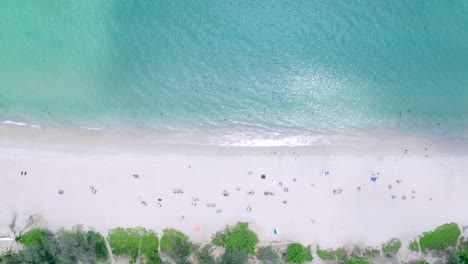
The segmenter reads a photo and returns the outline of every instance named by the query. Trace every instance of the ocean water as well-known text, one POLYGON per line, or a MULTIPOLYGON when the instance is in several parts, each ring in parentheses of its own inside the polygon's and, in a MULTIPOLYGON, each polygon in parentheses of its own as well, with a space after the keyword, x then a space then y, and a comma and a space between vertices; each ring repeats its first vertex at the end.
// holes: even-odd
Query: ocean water
POLYGON ((265 145, 275 144, 269 141, 281 140, 300 145, 312 142, 314 136, 339 134, 368 135, 387 133, 442 138, 468 139, 468 2, 464 0, 431 0, 399 1, 390 0, 246 1, 131 1, 117 0, 47 1, 19 0, 0 2, 0 122, 37 125, 41 127, 70 127, 121 130, 134 129, 156 132, 201 135, 210 134, 234 143, 250 145, 249 140, 261 140, 265 145))

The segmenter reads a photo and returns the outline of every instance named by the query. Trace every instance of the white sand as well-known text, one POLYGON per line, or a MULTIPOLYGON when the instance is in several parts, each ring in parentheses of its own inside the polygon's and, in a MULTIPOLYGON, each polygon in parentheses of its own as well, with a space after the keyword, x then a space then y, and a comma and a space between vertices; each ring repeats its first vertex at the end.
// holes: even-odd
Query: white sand
MULTIPOLYGON (((161 232, 163 228, 174 227, 186 233, 195 241, 208 242, 212 234, 227 225, 240 221, 248 221, 263 241, 297 241, 313 245, 320 244, 322 248, 354 245, 377 245, 393 236, 408 240, 443 223, 452 222, 468 225, 468 151, 466 141, 451 145, 419 139, 355 140, 349 140, 347 144, 290 148, 286 147, 264 148, 205 147, 183 144, 166 144, 145 138, 90 132, 83 133, 2 126, 0 130, 0 205, 13 211, 22 219, 33 214, 40 215, 47 227, 53 230, 78 224, 94 227, 105 234, 109 228, 143 226, 161 232), (184 194, 173 194, 174 187, 184 189, 184 194), (377 182, 371 182, 370 178, 373 173, 379 173, 377 182), (192 206, 192 196, 199 199, 196 207, 192 206), (333 195, 333 189, 342 189, 342 194, 333 195), (322 176, 322 170, 330 170, 330 176, 322 176), (206 203, 216 203, 216 208, 207 208, 206 203), (275 192, 274 196, 264 196, 265 191, 275 192), (280 234, 272 235, 273 228, 279 228, 280 234), (89 186, 93 186, 98 190, 94 196, 89 186), (229 198, 222 195, 223 189, 230 193, 229 198), (290 189, 285 193, 278 182, 290 189), (157 206, 158 198, 162 199, 162 207, 157 206), (131 174, 138 174, 140 179, 133 178, 131 174), (246 195, 251 190, 255 191, 255 195, 246 195), (27 171, 27 176, 21 175, 20 171, 27 171), (261 180, 261 174, 265 174, 267 179, 261 180), (195 226, 200 226, 201 232, 195 230, 195 226), (63 195, 57 194, 60 189, 64 191, 63 195), (147 206, 142 206, 141 201, 146 201, 147 206), (407 155, 403 153, 405 148, 409 150, 407 155), (404 180, 399 185, 395 180, 404 180)), ((3 227, 9 224, 2 220, 3 227)))

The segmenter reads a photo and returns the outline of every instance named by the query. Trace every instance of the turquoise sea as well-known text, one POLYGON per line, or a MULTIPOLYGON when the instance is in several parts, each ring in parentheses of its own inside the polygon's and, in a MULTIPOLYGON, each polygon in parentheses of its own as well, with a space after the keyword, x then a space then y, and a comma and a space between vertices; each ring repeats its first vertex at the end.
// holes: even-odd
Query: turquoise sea
POLYGON ((234 141, 238 138, 296 138, 302 135, 332 135, 336 134, 371 135, 386 133, 452 139, 468 139, 468 2, 464 0, 422 0, 406 1, 384 0, 312 0, 252 1, 202 0, 198 1, 56 0, 46 1, 19 0, 0 2, 0 122, 33 124, 43 127, 62 127, 95 128, 116 130, 141 129, 148 131, 197 135, 218 135, 234 141))

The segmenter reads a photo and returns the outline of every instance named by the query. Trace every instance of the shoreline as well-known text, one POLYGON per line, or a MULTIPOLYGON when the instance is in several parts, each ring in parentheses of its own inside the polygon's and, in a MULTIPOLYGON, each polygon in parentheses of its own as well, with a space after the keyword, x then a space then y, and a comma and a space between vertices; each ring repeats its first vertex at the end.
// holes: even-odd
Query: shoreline
MULTIPOLYGON (((185 130, 169 129, 163 130, 138 127, 132 127, 116 129, 110 129, 91 127, 79 127, 45 126, 7 120, 0 123, 0 134, 9 135, 13 130, 24 136, 39 138, 47 137, 53 134, 59 140, 61 145, 69 143, 71 138, 80 138, 89 141, 91 136, 99 136, 104 141, 113 145, 120 141, 134 141, 137 137, 139 143, 165 145, 182 145, 228 147, 266 147, 270 148, 283 147, 302 147, 306 148, 324 145, 355 145, 372 143, 377 144, 381 141, 393 141, 397 143, 412 143, 413 141, 435 143, 439 145, 449 145, 457 151, 459 143, 468 146, 468 137, 460 136, 448 136, 441 131, 437 134, 428 134, 423 131, 419 133, 407 131, 379 131, 375 130, 363 131, 351 131, 343 133, 324 133, 302 129, 278 128, 278 130, 262 129, 258 130, 254 127, 241 128, 237 127, 227 127, 195 128, 189 131, 185 130)), ((451 155, 454 149, 450 149, 451 155)))
MULTIPOLYGON (((310 155, 323 154, 323 149, 327 149, 327 153, 338 153, 352 155, 363 155, 371 153, 378 155, 395 155, 403 153, 406 148, 411 151, 413 155, 425 155, 425 148, 430 149, 431 154, 441 156, 468 156, 468 140, 458 139, 435 139, 396 134, 360 135, 314 135, 322 139, 308 145, 277 145, 277 141, 270 145, 229 145, 206 142, 200 134, 181 134, 138 132, 133 133, 103 130, 90 130, 71 128, 39 128, 0 124, 0 147, 23 149, 36 149, 70 153, 84 153, 91 152, 108 153, 112 151, 122 153, 141 153, 146 154, 151 153, 199 154, 208 155, 242 155, 246 154, 261 155, 275 153, 288 155, 297 152, 310 155)), ((265 139, 257 139, 261 142, 265 139)))
POLYGON ((300 147, 221 147, 163 143, 124 135, 109 135, 97 132, 76 135, 70 132, 0 127, 0 162, 3 172, 1 178, 4 188, 0 195, 1 206, 14 210, 23 221, 31 214, 41 215, 41 223, 54 230, 61 227, 67 228, 77 224, 94 227, 105 235, 110 228, 142 226, 161 232, 163 228, 175 228, 187 233, 194 242, 207 242, 215 231, 239 221, 249 222, 263 242, 280 241, 295 241, 330 248, 355 244, 373 246, 395 237, 408 241, 425 231, 447 222, 468 223, 468 215, 464 201, 468 200, 468 194, 463 186, 468 186, 468 166, 463 144, 458 144, 454 150, 452 145, 405 138, 382 141, 349 140, 348 144, 300 147), (172 189, 183 188, 184 194, 174 194, 172 189), (273 228, 279 228, 282 232, 277 235, 270 234, 273 228), (370 176, 378 174, 377 182, 370 181, 370 176), (90 185, 98 189, 96 194, 90 193, 90 185), (274 192, 275 196, 265 196, 264 191, 274 192), (206 203, 217 203, 215 208, 207 207, 206 203), (334 189, 342 189, 342 194, 333 194, 334 189), (193 197, 198 198, 197 206, 193 206, 193 197), (328 176, 321 175, 324 170, 331 171, 328 176), (222 196, 225 189, 230 193, 229 197, 222 196), (28 176, 21 175, 19 171, 28 171, 28 176), (201 227, 200 233, 194 230, 197 225, 201 227), (162 207, 158 207, 158 199, 162 199, 162 207), (64 190, 64 195, 58 195, 58 190, 64 190), (246 194, 253 189, 254 195, 246 194), (409 151, 403 153, 405 145, 409 151), (263 173, 267 179, 260 179, 263 173))

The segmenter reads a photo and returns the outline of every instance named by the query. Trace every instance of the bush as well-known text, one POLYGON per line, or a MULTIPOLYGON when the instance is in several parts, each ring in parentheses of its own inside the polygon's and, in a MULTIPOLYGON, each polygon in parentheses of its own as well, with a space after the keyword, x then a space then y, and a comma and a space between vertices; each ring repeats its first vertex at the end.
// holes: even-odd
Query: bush
POLYGON ((420 247, 422 252, 425 253, 429 250, 438 251, 442 251, 446 250, 451 247, 455 247, 460 236, 461 232, 457 224, 455 223, 448 223, 450 224, 445 224, 438 227, 432 232, 423 233, 423 234, 419 241, 420 247))
POLYGON ((375 257, 380 255, 380 250, 378 249, 373 248, 369 247, 365 248, 365 250, 363 254, 365 256, 371 257, 375 257))
POLYGON ((409 262, 409 264, 430 264, 424 260, 416 260, 414 261, 409 262))
POLYGON ((320 259, 325 260, 335 260, 335 257, 333 253, 328 250, 320 250, 320 248, 317 244, 316 252, 320 259))
POLYGON ((353 258, 358 258, 362 256, 362 251, 360 247, 356 245, 354 245, 352 250, 351 253, 350 257, 353 258))
POLYGON ((158 254, 158 248, 159 242, 158 238, 154 232, 145 230, 144 228, 129 228, 125 229, 121 228, 117 228, 110 231, 109 240, 109 244, 111 248, 114 255, 119 256, 123 255, 127 255, 131 257, 131 263, 134 263, 138 257, 138 253, 141 245, 140 253, 146 256, 147 263, 159 263, 160 261, 158 254))
POLYGON ((369 262, 366 258, 362 257, 352 257, 352 258, 344 262, 347 264, 369 264, 369 262))
POLYGON ((409 249, 412 251, 419 252, 419 245, 417 241, 415 240, 416 241, 412 241, 409 245, 409 249))
POLYGON ((325 250, 321 250, 319 246, 317 244, 317 255, 323 260, 338 260, 342 261, 346 259, 347 255, 346 250, 343 248, 339 248, 335 250, 331 249, 325 250))
POLYGON ((217 232, 212 239, 212 243, 217 246, 225 247, 226 249, 244 251, 251 255, 255 255, 255 246, 258 244, 259 240, 256 233, 250 230, 247 223, 239 222, 233 227, 227 227, 222 231, 217 232))
POLYGON ((460 237, 459 242, 459 249, 468 249, 468 240, 463 237, 460 237))
POLYGON ((197 251, 195 255, 198 262, 198 263, 205 264, 216 264, 216 262, 214 258, 211 253, 211 250, 209 245, 204 246, 204 247, 197 251))
POLYGON ((401 242, 400 240, 396 238, 392 238, 392 239, 386 242, 382 245, 382 251, 389 257, 393 257, 399 250, 401 246, 401 242))
POLYGON ((72 263, 89 263, 94 262, 95 258, 94 249, 88 244, 86 239, 86 235, 81 226, 77 226, 73 230, 67 231, 62 229, 58 231, 56 235, 57 239, 58 251, 58 258, 60 262, 65 264, 72 263))
POLYGON ((188 241, 188 236, 181 232, 175 229, 164 229, 163 232, 163 236, 161 237, 160 246, 161 251, 171 251, 174 249, 175 241, 178 240, 184 241, 188 241))
POLYGON ((448 254, 446 256, 446 262, 444 263, 451 264, 463 264, 463 263, 460 258, 459 254, 454 249, 450 249, 448 252, 448 254))
POLYGON ((152 231, 146 231, 141 240, 141 244, 140 253, 146 257, 146 263, 149 264, 155 264, 160 263, 159 253, 158 255, 159 240, 156 234, 152 231))
POLYGON ((29 231, 24 235, 17 238, 17 241, 22 244, 26 247, 30 246, 35 243, 40 243, 42 239, 43 238, 48 237, 48 233, 47 231, 43 229, 36 228, 29 231))
POLYGON ((280 264, 281 262, 281 260, 279 254, 270 246, 266 247, 264 247, 259 249, 258 251, 257 258, 262 264, 280 264))
POLYGON ((108 259, 108 257, 109 253, 107 248, 105 239, 100 233, 93 231, 88 231, 86 235, 86 239, 87 243, 92 247, 90 248, 95 250, 94 251, 95 257, 97 261, 104 261, 108 259))
POLYGON ((26 246, 23 250, 18 253, 18 257, 19 263, 23 264, 50 263, 60 263, 57 256, 58 251, 57 242, 53 236, 42 236, 40 240, 32 243, 28 246, 26 246))
MULTIPOLYGON (((22 236, 17 240, 26 247, 18 253, 16 257, 20 263, 59 263, 63 264, 74 263, 93 263, 97 260, 104 261, 108 259, 108 253, 104 237, 99 233, 92 231, 84 232, 82 226, 77 226, 70 231, 62 229, 58 231, 55 237, 51 235, 49 236, 48 231, 41 229, 33 229, 22 236)), ((11 259, 7 263, 14 263, 11 259)))
POLYGON ((0 256, 0 263, 3 264, 20 264, 19 254, 16 252, 10 249, 9 249, 6 251, 1 255, 0 256))
POLYGON ((223 255, 221 259, 220 264, 246 264, 248 261, 248 257, 249 255, 246 251, 234 249, 227 249, 223 255))
POLYGON ((161 251, 167 254, 174 259, 177 263, 181 262, 185 262, 190 255, 192 251, 192 245, 187 235, 177 230, 173 229, 165 229, 163 232, 163 236, 161 237, 160 246, 161 251))
POLYGON ((109 236, 109 244, 114 255, 118 256, 123 255, 129 255, 134 263, 138 256, 138 252, 141 238, 142 234, 142 229, 138 228, 139 229, 130 229, 116 228, 118 229, 111 230, 109 236))
POLYGON ((289 245, 286 251, 285 256, 285 260, 289 263, 301 264, 310 261, 314 260, 313 259, 311 252, 310 246, 305 247, 299 243, 294 243, 289 245))
POLYGON ((458 256, 459 258, 461 263, 466 264, 468 264, 468 249, 463 249, 465 250, 461 250, 458 252, 458 256))

